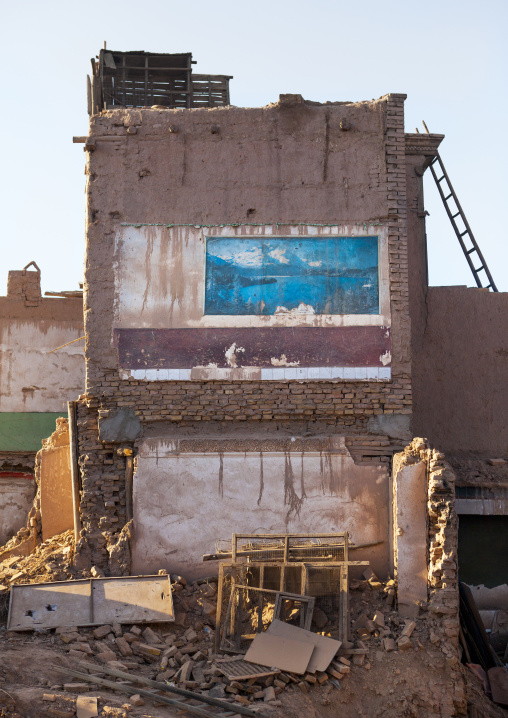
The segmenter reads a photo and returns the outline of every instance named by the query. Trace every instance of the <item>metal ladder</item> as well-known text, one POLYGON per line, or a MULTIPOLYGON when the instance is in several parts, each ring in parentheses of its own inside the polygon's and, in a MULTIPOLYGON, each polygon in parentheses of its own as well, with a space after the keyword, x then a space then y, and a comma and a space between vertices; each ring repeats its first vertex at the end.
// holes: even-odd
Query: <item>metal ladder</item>
POLYGON ((456 195, 439 154, 436 154, 436 156, 431 162, 429 166, 444 205, 462 249, 476 282, 478 288, 485 288, 490 289, 494 292, 498 291, 486 262, 477 243, 456 195), (489 284, 485 287, 483 287, 482 280, 479 273, 483 271, 488 279, 489 284), (465 229, 462 232, 456 221, 457 216, 461 219, 465 229), (450 199, 453 199, 457 211, 454 213, 449 203, 450 199), (438 165, 441 176, 438 178, 434 165, 438 165), (449 187, 446 191, 443 188, 442 182, 449 187), (480 266, 474 267, 479 259, 480 266), (467 245, 466 240, 470 240, 467 245))

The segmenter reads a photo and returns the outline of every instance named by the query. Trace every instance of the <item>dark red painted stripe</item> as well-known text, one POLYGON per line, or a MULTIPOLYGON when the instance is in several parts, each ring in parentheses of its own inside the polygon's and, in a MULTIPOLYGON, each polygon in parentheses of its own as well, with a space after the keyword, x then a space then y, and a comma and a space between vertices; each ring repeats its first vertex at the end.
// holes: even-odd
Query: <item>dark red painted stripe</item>
POLYGON ((386 327, 366 326, 367 327, 285 328, 270 327, 264 328, 145 329, 115 329, 120 366, 125 369, 172 368, 189 368, 214 364, 220 367, 229 367, 224 353, 233 345, 245 348, 243 352, 236 351, 237 366, 272 367, 271 358, 285 354, 287 362, 299 362, 299 366, 310 367, 382 366, 380 356, 391 349, 391 339, 386 327))

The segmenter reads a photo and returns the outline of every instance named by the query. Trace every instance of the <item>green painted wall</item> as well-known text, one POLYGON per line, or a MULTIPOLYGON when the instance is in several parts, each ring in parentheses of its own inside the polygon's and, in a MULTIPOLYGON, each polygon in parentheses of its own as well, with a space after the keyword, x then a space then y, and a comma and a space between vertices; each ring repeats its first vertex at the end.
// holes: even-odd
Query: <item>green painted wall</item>
POLYGON ((49 412, 40 413, 20 412, 0 412, 0 451, 37 451, 42 448, 42 439, 48 438, 55 430, 56 418, 68 414, 49 412))

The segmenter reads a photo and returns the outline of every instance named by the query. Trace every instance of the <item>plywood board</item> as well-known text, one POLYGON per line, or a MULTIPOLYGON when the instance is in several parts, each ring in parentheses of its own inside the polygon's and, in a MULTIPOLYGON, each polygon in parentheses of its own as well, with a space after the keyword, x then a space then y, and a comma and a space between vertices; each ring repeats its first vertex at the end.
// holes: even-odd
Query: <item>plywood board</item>
POLYGON ((325 671, 341 646, 341 641, 329 638, 300 628, 278 620, 274 620, 268 628, 266 633, 270 635, 288 638, 305 644, 313 648, 307 671, 312 673, 316 671, 325 671))
POLYGON ((39 628, 52 628, 60 626, 76 626, 99 625, 115 622, 122 623, 143 622, 162 622, 175 621, 169 576, 140 576, 134 577, 102 578, 27 585, 18 584, 12 585, 7 629, 12 630, 33 630, 39 628))
POLYGON ((313 645, 264 632, 257 635, 248 650, 245 656, 245 661, 261 665, 279 668, 284 671, 300 674, 305 673, 311 656, 314 649, 313 645))

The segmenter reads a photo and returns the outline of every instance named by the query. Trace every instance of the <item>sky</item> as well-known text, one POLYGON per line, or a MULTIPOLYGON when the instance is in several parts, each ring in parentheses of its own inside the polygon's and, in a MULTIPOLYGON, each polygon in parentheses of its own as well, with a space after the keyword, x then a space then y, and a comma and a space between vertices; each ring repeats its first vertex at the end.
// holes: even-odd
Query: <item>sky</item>
MULTIPOLYGON (((85 186, 83 145, 72 143, 72 136, 87 135, 86 78, 91 60, 104 45, 118 51, 192 52, 197 73, 234 75, 230 85, 232 105, 250 107, 276 102, 280 93, 297 93, 312 101, 370 100, 391 92, 408 94, 405 106, 406 131, 414 132, 424 119, 431 132, 446 134, 439 151, 463 208, 500 291, 508 291, 508 247, 501 221, 508 188, 505 132, 508 103, 506 86, 508 1, 504 0, 430 0, 418 4, 410 0, 365 0, 353 3, 342 0, 258 0, 252 3, 236 0, 179 2, 172 0, 87 0, 20 0, 16 3, 0 0, 1 24, 0 35, 4 57, 0 99, 1 161, 0 184, 2 261, 0 267, 0 294, 5 294, 8 269, 21 269, 33 259, 42 271, 43 291, 72 290, 82 281, 84 257, 85 186)), ((424 179, 430 284, 476 286, 429 172, 424 179)))

